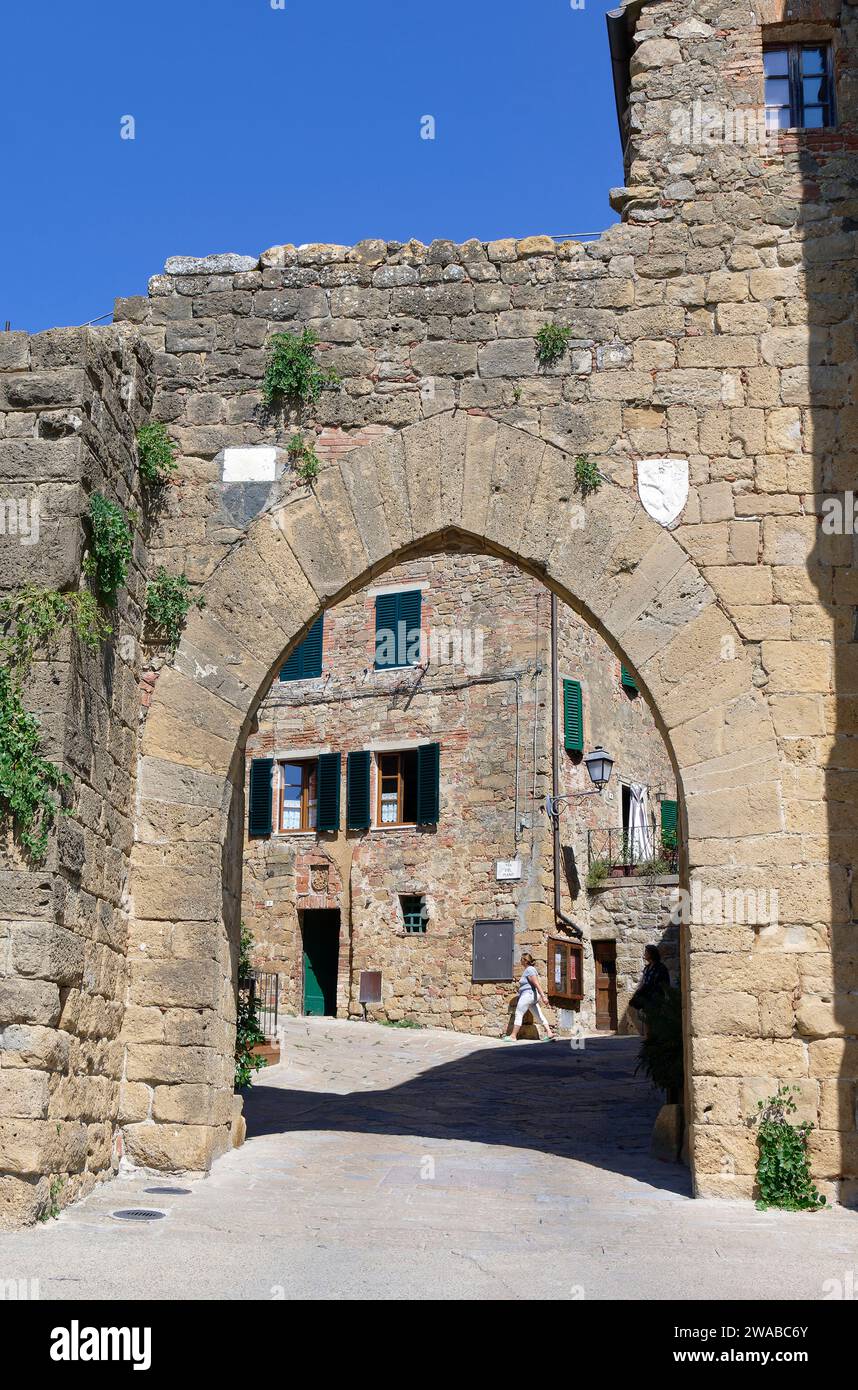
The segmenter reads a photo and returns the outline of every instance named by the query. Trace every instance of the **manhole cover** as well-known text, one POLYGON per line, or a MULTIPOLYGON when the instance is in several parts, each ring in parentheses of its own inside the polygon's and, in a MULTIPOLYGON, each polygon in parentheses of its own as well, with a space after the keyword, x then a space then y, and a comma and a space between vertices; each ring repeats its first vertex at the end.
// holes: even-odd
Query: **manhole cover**
POLYGON ((147 1194, 156 1195, 192 1195, 191 1190, 178 1187, 162 1186, 164 1187, 152 1187, 144 1190, 147 1194))
POLYGON ((116 1211, 112 1215, 118 1219, 136 1221, 151 1221, 164 1218, 166 1214, 165 1212, 153 1209, 121 1209, 116 1211))

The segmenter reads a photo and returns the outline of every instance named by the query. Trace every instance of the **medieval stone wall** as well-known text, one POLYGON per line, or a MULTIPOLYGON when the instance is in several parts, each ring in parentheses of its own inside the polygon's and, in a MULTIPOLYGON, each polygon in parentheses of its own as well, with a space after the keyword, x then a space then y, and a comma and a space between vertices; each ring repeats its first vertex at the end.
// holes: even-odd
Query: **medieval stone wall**
MULTIPOLYGON (((802 3, 790 23, 837 23, 838 130, 784 135, 765 147, 695 137, 693 102, 704 96, 725 115, 763 105, 762 39, 786 22, 781 4, 665 3, 629 7, 633 33, 626 185, 613 198, 625 221, 591 245, 556 245, 546 237, 490 243, 275 247, 256 261, 170 264, 151 284, 151 298, 120 304, 154 346, 162 384, 157 409, 181 445, 185 478, 158 540, 218 597, 232 569, 235 527, 224 526, 223 448, 285 443, 296 423, 261 410, 265 344, 279 329, 315 329, 323 362, 343 377, 301 424, 326 463, 309 509, 290 475, 258 504, 283 521, 317 599, 281 616, 285 644, 326 600, 439 518, 548 568, 558 585, 594 614, 634 668, 665 729, 681 779, 689 846, 688 871, 714 890, 779 888, 778 923, 692 923, 684 939, 693 1104, 692 1146, 698 1191, 750 1194, 756 1157, 743 1106, 749 1088, 800 1079, 815 1104, 814 1160, 821 1179, 855 1176, 855 955, 852 941, 854 625, 853 538, 821 532, 822 496, 842 492, 853 474, 855 206, 855 6, 802 3), (646 520, 633 495, 640 461, 665 454, 688 461, 691 491, 671 541, 640 567, 646 520), (602 500, 588 499, 586 529, 573 531, 571 459, 587 453, 608 479, 602 500), (572 328, 570 351, 555 368, 539 370, 533 336, 548 318, 572 328), (436 458, 438 440, 457 439, 456 413, 467 417, 469 491, 458 506, 459 457, 436 458), (560 517, 571 535, 551 557, 551 525, 560 517), (347 556, 342 549, 354 525, 362 538, 347 556), (691 112, 687 136, 674 118, 691 112), (629 597, 609 598, 628 579, 629 597)), ((156 759, 169 723, 166 706, 146 735, 156 759)), ((209 752, 182 751, 183 762, 201 770, 212 765, 209 752)), ((225 509, 246 518, 255 500, 245 492, 225 509)), ((259 598, 241 620, 258 621, 259 598)))
POLYGON ((84 518, 91 493, 99 490, 138 517, 133 565, 116 609, 107 615, 113 631, 104 649, 92 654, 66 636, 37 662, 24 690, 28 707, 40 717, 44 752, 73 779, 62 797, 64 813, 42 864, 23 854, 6 823, 0 853, 0 1225, 17 1223, 75 1199, 116 1167, 120 1155, 116 1132, 124 1052, 118 1040, 125 995, 128 928, 127 877, 133 827, 141 629, 146 555, 134 433, 147 417, 153 389, 150 354, 127 331, 54 330, 37 336, 0 333, 0 498, 5 523, 0 542, 0 592, 7 597, 27 585, 66 591, 79 589, 87 539, 84 518), (8 528, 13 506, 18 531, 8 528))
MULTIPOLYGON (((207 611, 193 614, 176 660, 149 672, 130 901, 137 937, 129 981, 134 1003, 125 1074, 135 1085, 128 1136, 135 1156, 167 1168, 205 1166, 226 1142, 237 927, 244 739, 280 662, 318 614, 408 555, 436 551, 454 534, 525 566, 588 618, 635 674, 677 768, 687 846, 683 875, 716 894, 778 890, 778 921, 693 919, 683 933, 691 1153, 698 1193, 751 1195, 756 1148, 746 1120, 752 1100, 786 1080, 800 1085, 816 1173, 830 1194, 853 1200, 858 1180, 858 970, 854 907, 856 682, 854 526, 844 494, 855 478, 856 93, 858 6, 833 0, 695 0, 628 5, 632 44, 626 185, 612 199, 625 220, 591 245, 557 245, 547 237, 495 242, 276 247, 259 257, 170 262, 143 297, 116 306, 155 350, 156 411, 181 446, 180 476, 154 538, 156 555, 201 584, 207 611), (763 106, 762 41, 826 36, 834 42, 839 122, 835 131, 788 132, 763 145, 726 136, 728 117, 763 106), (266 343, 276 330, 315 330, 321 360, 343 379, 300 421, 261 408, 266 343), (639 504, 641 465, 667 454, 688 464, 690 491, 682 515, 665 530, 639 504), (324 466, 312 490, 299 485, 283 448, 296 426, 315 442, 324 466), (572 329, 569 351, 553 368, 539 369, 533 335, 551 318, 572 329), (274 446, 274 473, 236 470, 225 449, 274 446), (606 478, 600 493, 575 496, 575 457, 586 453, 606 478), (704 97, 721 117, 723 139, 702 139, 693 104, 704 97), (840 528, 821 525, 827 502, 841 506, 840 528)), ((69 876, 57 869, 34 897, 32 880, 12 878, 6 922, 54 922, 69 876)), ((42 453, 34 417, 68 401, 25 396, 6 397, 6 459, 14 459, 16 428, 42 453)), ((36 1147, 14 1159, 17 1184, 84 1164, 36 1147)), ((54 998, 40 1027, 55 1028, 62 1000, 54 998)))

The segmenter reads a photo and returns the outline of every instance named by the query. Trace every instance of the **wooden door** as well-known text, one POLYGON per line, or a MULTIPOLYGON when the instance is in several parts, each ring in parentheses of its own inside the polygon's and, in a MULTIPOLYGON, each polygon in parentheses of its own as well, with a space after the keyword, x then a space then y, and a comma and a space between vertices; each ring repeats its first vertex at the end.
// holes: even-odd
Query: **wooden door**
POLYGON ((308 910, 303 913, 303 1011, 305 1015, 336 1017, 336 1002, 339 944, 339 911, 308 910))
POLYGON ((602 1031, 615 1031, 617 1027, 617 987, 616 964, 616 943, 612 941, 595 941, 593 945, 595 963, 596 1021, 596 1029, 602 1031))

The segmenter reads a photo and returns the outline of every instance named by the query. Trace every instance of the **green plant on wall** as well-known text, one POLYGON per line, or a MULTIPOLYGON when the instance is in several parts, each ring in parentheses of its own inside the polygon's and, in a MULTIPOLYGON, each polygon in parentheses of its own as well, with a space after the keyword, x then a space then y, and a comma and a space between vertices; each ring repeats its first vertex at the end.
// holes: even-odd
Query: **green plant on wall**
POLYGON ((587 890, 594 890, 604 883, 608 878, 610 870, 608 860, 596 858, 589 865, 586 881, 587 890))
POLYGON ((320 469, 320 462, 312 443, 308 443, 300 433, 295 433, 288 443, 288 454, 297 474, 301 481, 307 485, 311 485, 318 476, 320 469))
POLYGON ((653 1085, 678 1099, 681 1095, 684 1082, 684 1050, 681 991, 670 987, 662 996, 647 1003, 645 1014, 647 1031, 641 1045, 636 1071, 641 1071, 653 1085))
POLYGON ((536 334, 536 354, 539 364, 544 367, 549 367, 555 365, 561 360, 565 353, 572 335, 572 329, 554 322, 550 322, 543 325, 536 334))
POLYGON ((103 601, 110 606, 115 604, 117 591, 125 584, 133 553, 132 540, 128 519, 119 505, 96 491, 90 499, 89 515, 91 526, 91 550, 84 563, 84 572, 93 579, 103 601))
POLYGON ((136 439, 140 476, 152 486, 162 486, 169 482, 171 476, 177 469, 176 457, 177 447, 170 438, 163 424, 155 422, 142 427, 137 434, 136 439))
POLYGON ((252 1085, 254 1073, 267 1065, 265 1059, 255 1054, 253 1050, 257 1044, 265 1042, 265 1037, 260 1027, 251 984, 252 965, 250 955, 253 944, 253 936, 249 929, 241 923, 238 969, 238 992, 235 1055, 235 1089, 252 1085))
POLYGON ((0 812, 11 821, 22 848, 37 862, 43 859, 47 851, 49 833, 61 811, 59 793, 72 779, 44 756, 42 748, 42 728, 37 718, 24 707, 23 687, 35 660, 53 650, 62 632, 68 630, 87 648, 94 651, 111 631, 91 594, 76 592, 64 593, 29 585, 0 601, 0 806, 0 812))
POLYGON ((338 384, 340 379, 335 372, 321 368, 316 360, 317 337, 311 329, 304 329, 300 335, 285 332, 274 335, 269 343, 262 389, 265 403, 269 406, 284 404, 297 409, 302 409, 316 402, 325 387, 338 384))
POLYGON ((759 1198, 756 1204, 759 1210, 774 1208, 793 1211, 814 1211, 826 1206, 826 1201, 811 1179, 807 1146, 808 1137, 814 1126, 809 1121, 796 1125, 788 1119, 798 1111, 793 1095, 799 1091, 799 1087, 780 1084, 775 1095, 757 1103, 757 1114, 748 1122, 756 1125, 758 1149, 757 1174, 759 1198))
POLYGON ((22 682, 28 675, 34 659, 40 652, 54 648, 61 632, 68 629, 88 650, 95 651, 113 631, 92 595, 85 591, 64 592, 35 586, 26 586, 0 600, 0 655, 22 682))
POLYGON ((5 816, 11 819, 21 846, 36 862, 45 858, 49 834, 60 812, 58 792, 70 783, 71 778, 43 756, 41 727, 37 718, 24 708, 21 689, 8 668, 0 668, 0 805, 5 816))
POLYGON ((597 465, 586 455, 579 455, 575 462, 575 488, 584 497, 598 491, 603 482, 603 477, 597 465))
POLYGON ((203 608, 204 602, 201 596, 195 598, 186 574, 172 576, 161 566, 147 587, 146 614, 151 626, 173 652, 177 647, 191 607, 203 608))

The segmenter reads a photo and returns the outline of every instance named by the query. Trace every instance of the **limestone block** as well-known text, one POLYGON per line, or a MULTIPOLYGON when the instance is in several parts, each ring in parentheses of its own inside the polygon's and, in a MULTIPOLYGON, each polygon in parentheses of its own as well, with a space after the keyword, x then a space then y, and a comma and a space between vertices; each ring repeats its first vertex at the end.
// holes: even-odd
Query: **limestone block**
POLYGON ((48 1172, 61 1173, 80 1171, 85 1165, 87 1154, 87 1136, 85 1127, 79 1123, 37 1119, 1 1119, 0 1124, 0 1151, 3 1155, 3 1166, 7 1173, 40 1175, 48 1172))
POLYGON ((797 1002, 796 1019, 798 1031, 804 1037, 818 1038, 858 1034, 858 994, 835 994, 828 1000, 806 995, 797 1002))
POLYGON ((205 1171, 211 1164, 216 1135, 211 1127, 204 1125, 142 1123, 127 1126, 124 1132, 126 1156, 134 1163, 166 1172, 188 1172, 205 1171))
POLYGON ((40 1119, 47 1114, 49 1075, 44 1071, 15 1068, 0 1070, 0 1117, 40 1119))
POLYGON ((135 962, 133 967, 130 998, 132 1003, 144 1008, 179 1008, 214 1007, 220 986, 220 969, 215 961, 184 959, 167 961, 135 962))
POLYGON ((0 1065, 4 1068, 38 1068, 50 1071, 64 1071, 68 1065, 71 1039, 69 1035, 50 1027, 35 1026, 27 1024, 10 1024, 0 1028, 0 1065))
POLYGON ((832 656, 830 647, 825 643, 786 641, 763 641, 761 651, 763 665, 769 676, 768 688, 771 693, 827 693, 831 687, 832 675, 832 656))
POLYGON ((724 991, 702 994, 692 990, 689 1023, 693 1034, 707 1036, 724 1034, 736 1037, 755 1037, 760 1035, 760 1011, 758 999, 754 995, 737 991, 724 991))
POLYGON ((11 961, 14 969, 20 976, 39 977, 63 985, 79 983, 84 968, 84 940, 73 932, 50 923, 37 922, 14 924, 11 934, 11 961))
POLYGON ((0 1025, 15 1024, 55 1024, 59 1018, 60 1008, 59 990, 56 984, 37 980, 0 977, 0 1025))
POLYGON ((799 1079, 806 1075, 805 1045, 799 1040, 750 1040, 721 1037, 693 1037, 692 1042, 692 1062, 695 1074, 705 1075, 743 1077, 749 1075, 779 1076, 784 1080, 799 1079))
POLYGON ((152 1085, 167 1084, 214 1084, 218 1076, 219 1056, 212 1048, 163 1046, 156 1044, 133 1043, 128 1046, 126 1076, 128 1081, 144 1081, 152 1085))

